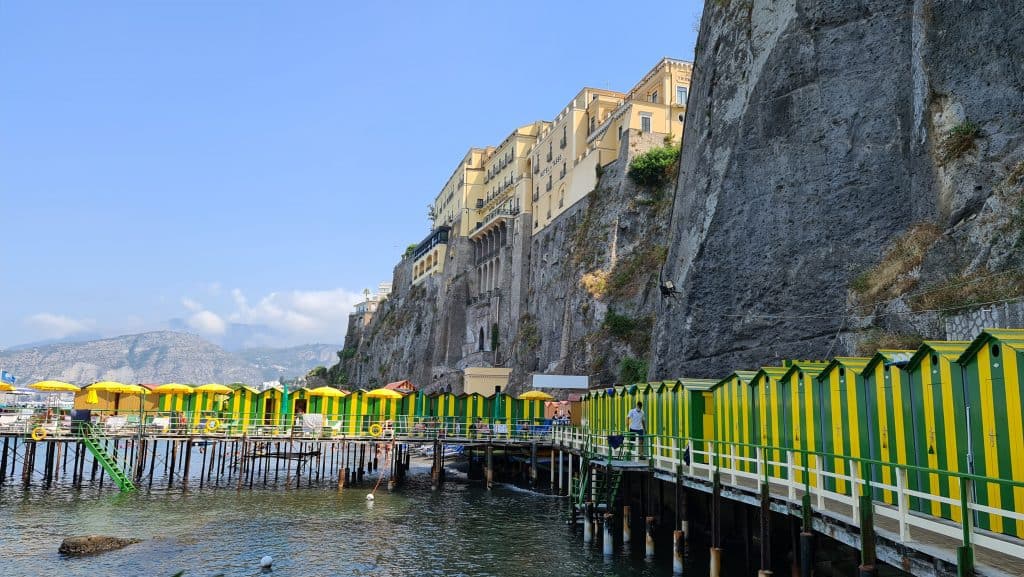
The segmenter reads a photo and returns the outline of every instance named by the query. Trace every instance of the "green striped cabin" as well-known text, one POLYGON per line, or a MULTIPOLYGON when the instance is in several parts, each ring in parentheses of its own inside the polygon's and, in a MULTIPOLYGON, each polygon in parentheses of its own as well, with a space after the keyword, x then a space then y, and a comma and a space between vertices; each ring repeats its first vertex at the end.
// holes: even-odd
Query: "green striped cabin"
MULTIPOLYGON (((985 329, 970 345, 957 360, 963 368, 963 379, 970 426, 968 432, 969 448, 974 474, 997 479, 1024 481, 1024 436, 1022 394, 1022 368, 1024 364, 1024 329, 985 329)), ((976 500, 980 505, 1019 512, 1024 511, 1024 487, 1014 487, 992 482, 975 484, 976 500)), ((1014 536, 1024 536, 1024 522, 992 514, 978 513, 978 527, 1014 536)))
POLYGON ((779 478, 787 478, 788 472, 780 463, 785 463, 786 454, 776 447, 783 447, 784 434, 783 427, 786 422, 787 404, 782 402, 781 387, 779 381, 787 372, 787 367, 761 367, 750 380, 752 393, 754 428, 760 445, 775 447, 767 452, 768 471, 770 475, 779 478))
MULTIPOLYGON (((913 413, 909 379, 903 370, 915 352, 908 350, 880 350, 871 358, 862 371, 866 413, 869 420, 868 433, 868 455, 872 460, 913 465, 917 464, 917 456, 914 450, 913 429, 913 413)), ((872 479, 890 486, 896 486, 896 471, 891 466, 874 466, 872 472, 872 479)), ((875 489, 873 498, 895 506, 895 495, 892 490, 875 489)), ((917 474, 907 474, 908 488, 917 491, 917 474)), ((917 503, 917 497, 912 500, 917 503)))
POLYGON ((738 457, 732 465, 737 469, 748 472, 754 472, 758 469, 754 461, 757 453, 750 447, 744 445, 757 444, 755 431, 756 423, 754 416, 752 397, 753 393, 749 383, 756 373, 752 371, 736 371, 715 384, 711 390, 714 401, 715 440, 723 442, 741 444, 745 446, 720 446, 716 450, 738 457))
MULTIPOLYGON (((819 386, 817 376, 827 367, 823 362, 797 361, 791 364, 779 380, 780 388, 780 402, 784 408, 782 428, 783 435, 782 444, 783 448, 807 451, 820 451, 819 386)), ((798 483, 807 483, 814 488, 818 486, 817 474, 810 474, 810 479, 806 478, 802 467, 815 465, 813 460, 805 459, 803 453, 793 452, 794 481, 798 483)), ((819 466, 826 465, 822 461, 819 466)))
MULTIPOLYGON (((865 472, 859 464, 853 467, 845 457, 861 458, 869 456, 868 420, 862 372, 870 359, 857 357, 835 357, 818 376, 820 439, 819 446, 821 451, 839 456, 825 459, 825 469, 839 476, 850 476, 855 473, 857 479, 864 479, 865 472)), ((827 476, 824 480, 824 489, 846 495, 852 495, 850 484, 845 478, 827 476)))
MULTIPOLYGON (((957 360, 970 343, 961 341, 925 341, 910 359, 905 370, 909 379, 912 410, 914 416, 913 435, 917 463, 923 467, 954 472, 967 472, 965 410, 962 372, 957 360)), ((921 491, 959 501, 960 495, 958 479, 934 473, 919 473, 917 481, 921 491)), ((921 511, 958 522, 962 519, 960 507, 934 501, 918 503, 921 511)))

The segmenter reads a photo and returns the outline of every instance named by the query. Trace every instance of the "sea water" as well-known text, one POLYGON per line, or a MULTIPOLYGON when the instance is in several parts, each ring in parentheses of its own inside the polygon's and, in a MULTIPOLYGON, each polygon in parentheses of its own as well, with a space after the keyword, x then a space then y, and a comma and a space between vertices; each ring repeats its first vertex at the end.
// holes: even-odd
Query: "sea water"
MULTIPOLYGON (((491 491, 462 483, 446 483, 441 491, 430 491, 428 477, 416 476, 393 494, 379 488, 372 502, 365 499, 372 486, 347 488, 257 489, 240 491, 224 489, 156 491, 122 495, 112 491, 61 489, 25 491, 9 484, 0 491, 0 575, 82 577, 119 576, 168 576, 184 571, 186 576, 492 576, 613 575, 661 576, 672 574, 669 550, 650 562, 634 552, 618 549, 610 559, 602 555, 599 543, 584 546, 580 531, 566 526, 567 500, 500 486, 491 491), (63 537, 88 534, 142 538, 143 542, 115 551, 84 558, 63 558, 57 551, 63 537), (267 555, 274 558, 272 573, 262 573, 259 560, 267 555)), ((690 575, 706 575, 704 568, 690 575)))

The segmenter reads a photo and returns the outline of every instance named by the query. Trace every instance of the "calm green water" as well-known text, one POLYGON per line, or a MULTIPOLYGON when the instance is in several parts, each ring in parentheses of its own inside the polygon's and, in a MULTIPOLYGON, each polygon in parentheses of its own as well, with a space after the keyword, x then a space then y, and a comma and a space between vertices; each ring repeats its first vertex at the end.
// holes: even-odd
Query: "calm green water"
POLYGON ((431 492, 424 477, 416 477, 393 495, 381 490, 371 505, 365 499, 368 488, 346 489, 343 494, 331 489, 211 490, 198 492, 121 495, 111 492, 59 490, 24 492, 12 487, 0 488, 0 575, 82 577, 115 576, 169 576, 183 569, 190 576, 260 576, 259 559, 267 554, 275 558, 272 576, 486 576, 615 575, 661 576, 672 574, 670 557, 646 562, 623 551, 606 561, 597 545, 585 548, 580 534, 565 526, 565 500, 503 487, 491 492, 455 483, 446 484, 442 492, 431 492), (147 541, 116 551, 80 559, 63 558, 56 552, 63 536, 92 533, 143 538, 147 541))

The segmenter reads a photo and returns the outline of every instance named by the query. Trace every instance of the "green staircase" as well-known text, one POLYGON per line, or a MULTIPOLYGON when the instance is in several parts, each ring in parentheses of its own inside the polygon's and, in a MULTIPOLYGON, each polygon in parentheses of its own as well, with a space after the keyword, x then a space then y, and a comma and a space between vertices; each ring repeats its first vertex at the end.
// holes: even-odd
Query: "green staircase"
POLYGON ((594 505, 597 510, 610 511, 613 507, 622 482, 623 474, 621 469, 612 468, 610 462, 603 462, 598 456, 593 453, 589 438, 582 454, 583 460, 579 476, 574 485, 576 510, 582 510, 587 502, 593 498, 594 505))
POLYGON ((110 454, 101 443, 105 440, 99 427, 90 423, 80 423, 78 429, 79 436, 94 458, 117 485, 122 492, 131 492, 136 490, 135 485, 117 462, 116 455, 110 454))

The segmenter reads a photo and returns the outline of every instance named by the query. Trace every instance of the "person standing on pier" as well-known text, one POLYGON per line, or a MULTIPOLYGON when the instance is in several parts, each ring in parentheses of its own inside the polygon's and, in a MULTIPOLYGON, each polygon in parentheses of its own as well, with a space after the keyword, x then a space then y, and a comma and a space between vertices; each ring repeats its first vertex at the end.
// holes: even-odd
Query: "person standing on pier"
POLYGON ((642 408, 643 406, 641 401, 637 401, 636 405, 627 415, 630 433, 638 440, 637 446, 643 449, 643 441, 644 433, 646 428, 645 415, 642 408))

